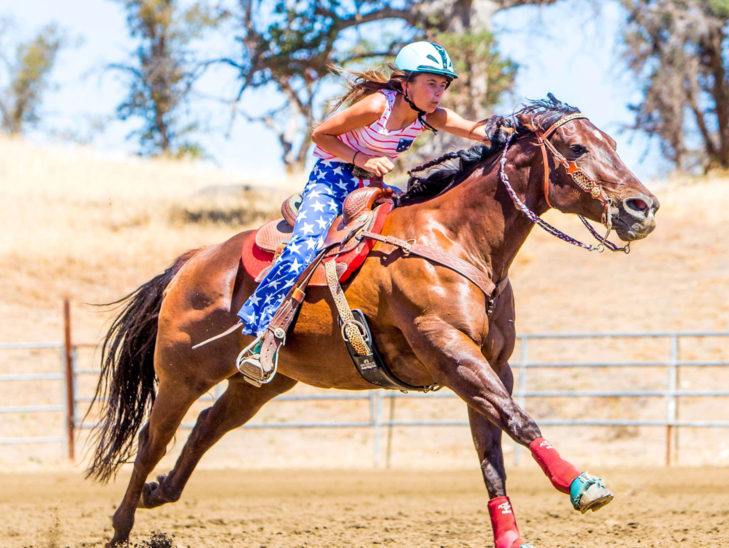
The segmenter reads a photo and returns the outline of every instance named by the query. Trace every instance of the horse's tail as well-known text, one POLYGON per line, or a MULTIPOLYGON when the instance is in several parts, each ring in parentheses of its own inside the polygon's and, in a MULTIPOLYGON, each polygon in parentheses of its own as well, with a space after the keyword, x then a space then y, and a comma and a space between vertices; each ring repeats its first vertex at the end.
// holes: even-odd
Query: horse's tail
POLYGON ((91 465, 85 476, 106 483, 116 472, 119 466, 130 458, 135 449, 135 436, 155 398, 154 350, 158 328, 157 323, 165 288, 180 269, 194 254, 194 249, 179 257, 174 264, 121 299, 110 304, 124 304, 124 308, 114 320, 103 341, 101 361, 102 366, 99 380, 90 410, 97 401, 102 403, 100 422, 96 425, 93 437, 96 447, 91 465))

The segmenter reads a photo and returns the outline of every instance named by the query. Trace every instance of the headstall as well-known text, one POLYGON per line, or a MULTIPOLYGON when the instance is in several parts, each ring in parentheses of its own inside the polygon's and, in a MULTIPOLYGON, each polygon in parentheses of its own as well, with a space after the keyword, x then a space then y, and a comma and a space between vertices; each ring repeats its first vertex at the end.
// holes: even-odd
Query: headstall
POLYGON ((612 212, 615 206, 612 200, 605 193, 603 188, 577 165, 575 161, 569 161, 550 143, 549 138, 559 127, 576 119, 589 119, 584 114, 577 112, 562 117, 544 132, 535 132, 542 155, 544 170, 544 194, 548 207, 553 207, 549 199, 549 188, 550 170, 547 149, 551 152, 556 162, 563 167, 577 187, 588 193, 595 199, 599 200, 603 207, 601 221, 607 228, 606 235, 601 237, 583 215, 577 215, 590 232, 600 243, 596 246, 583 243, 569 236, 545 221, 533 212, 520 200, 511 186, 505 170, 509 145, 515 133, 509 134, 500 162, 500 177, 515 205, 521 211, 533 222, 551 234, 567 242, 591 251, 601 252, 606 248, 612 251, 630 252, 630 242, 621 247, 607 240, 612 228, 612 212))

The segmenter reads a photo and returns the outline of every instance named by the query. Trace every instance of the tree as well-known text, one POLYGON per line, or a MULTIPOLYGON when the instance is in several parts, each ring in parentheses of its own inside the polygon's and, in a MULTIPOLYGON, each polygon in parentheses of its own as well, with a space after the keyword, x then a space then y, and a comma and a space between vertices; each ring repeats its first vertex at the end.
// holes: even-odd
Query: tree
POLYGON ((503 10, 526 5, 551 5, 557 0, 432 0, 423 3, 423 10, 427 17, 422 25, 426 38, 440 42, 450 51, 454 52, 453 59, 461 76, 457 94, 450 93, 460 114, 473 118, 484 116, 488 109, 497 103, 502 93, 512 88, 517 67, 512 61, 503 58, 499 55, 496 41, 491 31, 491 20, 496 13, 503 10))
POLYGON ((21 134, 26 126, 37 124, 40 120, 39 110, 43 94, 50 86, 49 78, 55 62, 57 54, 63 43, 63 35, 56 25, 51 24, 44 27, 32 40, 18 45, 15 52, 15 59, 11 62, 6 62, 8 84, 0 93, 0 110, 2 114, 2 127, 8 134, 21 134))
POLYGON ((140 153, 145 155, 200 156, 204 153, 199 144, 187 138, 199 128, 199 120, 187 118, 185 112, 195 83, 205 71, 206 63, 196 58, 192 48, 193 42, 207 30, 216 26, 225 14, 216 12, 203 2, 195 2, 187 9, 180 9, 177 0, 118 0, 125 5, 129 33, 140 42, 134 54, 134 62, 127 64, 113 63, 109 68, 123 72, 128 78, 129 92, 126 98, 117 108, 117 115, 122 121, 134 117, 142 120, 142 127, 129 134, 139 137, 140 153))
POLYGON ((729 0, 620 0, 629 11, 624 36, 625 52, 630 68, 640 85, 643 96, 641 103, 630 105, 636 117, 631 128, 642 130, 658 139, 662 150, 677 168, 691 170, 698 168, 707 171, 715 167, 729 168, 729 45, 726 40, 729 27, 729 0))
POLYGON ((552 4, 555 0, 435 0, 428 1, 402 0, 397 1, 365 0, 346 4, 336 0, 305 1, 281 0, 239 0, 235 16, 240 52, 221 60, 236 69, 241 83, 235 101, 238 105, 246 92, 261 88, 274 90, 283 96, 281 104, 265 113, 253 113, 241 108, 237 110, 249 120, 263 122, 277 134, 287 170, 296 171, 304 167, 312 128, 323 115, 323 91, 333 89, 328 85, 331 65, 351 67, 373 64, 392 58, 402 45, 412 40, 429 38, 447 42, 449 48, 457 48, 454 57, 459 60, 462 72, 469 76, 459 83, 460 92, 454 99, 465 116, 484 113, 513 82, 515 65, 499 56, 489 29, 490 17, 498 10, 525 4, 552 4))
POLYGON ((281 147, 282 160, 288 171, 300 171, 304 165, 311 132, 321 111, 320 91, 331 73, 331 64, 342 66, 390 55, 399 41, 389 36, 375 45, 362 38, 361 31, 371 23, 385 19, 402 20, 410 16, 410 8, 414 3, 408 0, 403 8, 382 7, 380 2, 365 0, 354 5, 342 6, 338 0, 310 2, 293 2, 285 0, 275 0, 271 11, 271 3, 263 0, 239 0, 236 16, 237 41, 240 46, 239 52, 222 61, 235 68, 241 84, 234 100, 239 106, 245 93, 257 89, 270 89, 282 97, 280 105, 262 113, 250 112, 241 107, 236 110, 248 120, 262 122, 276 133, 281 147))

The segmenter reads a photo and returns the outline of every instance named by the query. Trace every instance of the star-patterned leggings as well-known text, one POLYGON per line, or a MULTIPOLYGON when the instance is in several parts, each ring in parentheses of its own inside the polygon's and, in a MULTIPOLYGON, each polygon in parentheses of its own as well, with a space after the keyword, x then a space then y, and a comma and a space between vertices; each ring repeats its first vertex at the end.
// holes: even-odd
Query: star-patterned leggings
POLYGON ((302 201, 290 241, 284 249, 271 269, 237 314, 245 324, 242 333, 255 336, 262 336, 267 326, 288 292, 305 268, 313 259, 322 245, 331 224, 341 212, 344 199, 352 191, 367 182, 353 176, 350 165, 334 161, 318 160, 313 169, 303 192, 302 201))

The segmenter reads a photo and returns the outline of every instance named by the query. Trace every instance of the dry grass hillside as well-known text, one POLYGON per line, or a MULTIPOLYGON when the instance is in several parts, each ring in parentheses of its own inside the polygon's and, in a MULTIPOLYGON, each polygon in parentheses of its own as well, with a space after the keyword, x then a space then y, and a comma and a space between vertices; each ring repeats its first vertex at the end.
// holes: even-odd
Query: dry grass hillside
MULTIPOLYGON (((81 148, 40 148, 18 140, 1 139, 0 144, 0 224, 0 295, 0 340, 54 340, 60 338, 60 302, 66 296, 72 299, 77 340, 96 341, 106 320, 104 312, 85 304, 114 301, 166 267, 179 253, 196 246, 219 241, 274 214, 287 189, 297 187, 298 181, 277 181, 277 191, 224 171, 181 163, 135 159, 106 159, 81 148)), ((517 259, 511 274, 516 293, 520 332, 591 332, 687 330, 729 330, 729 240, 724 233, 729 207, 729 176, 705 180, 681 181, 653 186, 662 203, 656 231, 647 240, 635 243, 631 255, 588 253, 535 230, 517 259)), ((576 220, 551 211, 547 218, 577 237, 589 237, 576 220)))
MULTIPOLYGON (((526 243, 513 270, 521 329, 530 332, 698 331, 696 330, 729 330, 729 241, 726 237, 726 223, 729 218, 729 175, 707 179, 679 180, 648 185, 661 201, 661 208, 657 215, 657 228, 647 239, 633 243, 631 255, 588 253, 563 243, 537 229, 526 243)), ((578 220, 550 212, 548 218, 563 227, 572 235, 587 237, 578 220)))
POLYGON ((265 181, 251 181, 221 170, 177 162, 131 158, 103 158, 86 149, 74 148, 40 148, 19 140, 1 139, 0 144, 0 185, 2 189, 0 263, 0 291, 2 295, 0 340, 51 340, 59 338, 59 304, 64 297, 72 299, 74 314, 74 331, 83 341, 97 340, 104 313, 83 303, 103 303, 115 300, 164 268, 178 255, 188 249, 227 238, 239 229, 270 217, 285 194, 286 181, 277 181, 274 189, 265 187, 265 181))

